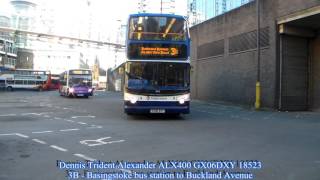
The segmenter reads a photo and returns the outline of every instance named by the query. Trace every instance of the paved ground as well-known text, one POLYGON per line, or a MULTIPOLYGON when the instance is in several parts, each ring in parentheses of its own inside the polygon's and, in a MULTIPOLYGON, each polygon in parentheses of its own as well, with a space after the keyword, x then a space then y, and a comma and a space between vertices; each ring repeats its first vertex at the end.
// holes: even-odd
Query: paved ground
MULTIPOLYGON (((239 107, 205 103, 196 101, 192 102, 191 114, 178 117, 127 116, 123 113, 121 93, 98 92, 96 96, 88 99, 73 99, 60 97, 57 92, 21 92, 0 92, 0 180, 19 180, 23 179, 42 180, 66 179, 66 171, 57 168, 57 160, 69 162, 84 162, 88 160, 114 161, 121 160, 133 162, 167 160, 256 160, 262 162, 262 169, 241 170, 241 172, 252 172, 255 180, 320 180, 320 114, 309 112, 293 112, 253 111, 239 107)), ((119 169, 113 171, 127 173, 139 172, 129 168, 119 169)), ((234 172, 237 170, 227 169, 221 169, 227 172, 234 172)), ((78 171, 83 175, 84 171, 82 169, 78 171)), ((210 171, 217 172, 216 168, 210 171)))

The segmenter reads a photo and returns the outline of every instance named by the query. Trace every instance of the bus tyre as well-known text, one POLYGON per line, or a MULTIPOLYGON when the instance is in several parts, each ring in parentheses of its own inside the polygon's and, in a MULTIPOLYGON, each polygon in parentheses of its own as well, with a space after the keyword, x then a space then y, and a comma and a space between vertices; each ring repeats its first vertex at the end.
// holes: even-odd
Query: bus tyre
POLYGON ((171 116, 169 117, 175 118, 179 118, 180 117, 180 113, 174 113, 169 115, 171 116))
POLYGON ((71 92, 70 94, 68 90, 67 95, 69 98, 72 98, 73 96, 71 92))
POLYGON ((125 112, 127 116, 133 116, 135 114, 133 113, 125 112))
POLYGON ((10 86, 8 86, 7 89, 7 91, 13 91, 13 88, 10 86))

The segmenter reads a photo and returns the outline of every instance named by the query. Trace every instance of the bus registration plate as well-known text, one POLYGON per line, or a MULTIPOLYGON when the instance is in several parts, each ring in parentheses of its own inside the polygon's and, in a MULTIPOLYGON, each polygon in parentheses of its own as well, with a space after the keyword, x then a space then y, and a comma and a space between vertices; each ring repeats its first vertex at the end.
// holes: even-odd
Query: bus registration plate
POLYGON ((150 109, 150 113, 165 113, 165 109, 150 109))

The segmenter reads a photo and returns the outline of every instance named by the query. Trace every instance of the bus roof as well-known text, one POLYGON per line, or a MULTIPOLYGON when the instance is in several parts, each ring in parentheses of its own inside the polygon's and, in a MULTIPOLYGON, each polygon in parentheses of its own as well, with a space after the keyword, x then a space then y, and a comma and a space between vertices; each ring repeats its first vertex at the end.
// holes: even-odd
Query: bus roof
POLYGON ((91 69, 79 68, 74 68, 76 69, 70 69, 66 71, 79 70, 92 71, 91 69))
POLYGON ((132 14, 128 16, 131 17, 136 17, 147 16, 162 17, 166 17, 181 18, 186 19, 185 17, 181 15, 169 14, 153 13, 140 13, 136 14, 132 14))
POLYGON ((12 71, 22 71, 35 72, 49 72, 50 74, 50 70, 42 70, 28 69, 16 69, 12 71))

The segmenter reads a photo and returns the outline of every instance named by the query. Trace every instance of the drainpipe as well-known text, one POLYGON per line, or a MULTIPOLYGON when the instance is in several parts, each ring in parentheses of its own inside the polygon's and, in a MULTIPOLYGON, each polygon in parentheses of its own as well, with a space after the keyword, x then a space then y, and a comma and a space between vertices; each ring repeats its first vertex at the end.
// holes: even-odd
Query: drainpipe
POLYGON ((255 109, 258 110, 261 108, 261 92, 260 75, 260 0, 256 0, 256 4, 257 22, 257 72, 256 89, 256 96, 255 105, 255 109))

